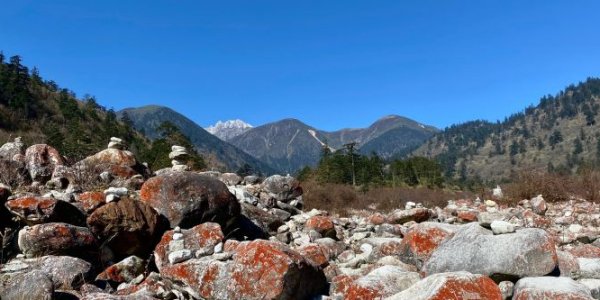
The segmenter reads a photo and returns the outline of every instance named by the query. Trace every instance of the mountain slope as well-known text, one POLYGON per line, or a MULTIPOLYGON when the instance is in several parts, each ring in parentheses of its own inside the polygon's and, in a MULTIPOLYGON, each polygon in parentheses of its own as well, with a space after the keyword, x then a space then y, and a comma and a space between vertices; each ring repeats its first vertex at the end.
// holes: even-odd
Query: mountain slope
POLYGON ((295 119, 286 119, 256 127, 232 139, 231 143, 253 156, 283 172, 292 173, 304 166, 309 165, 314 165, 320 156, 324 137, 315 129, 295 119))
POLYGON ((218 121, 215 125, 205 128, 205 130, 219 138, 224 141, 228 141, 237 136, 247 131, 253 127, 253 126, 241 120, 237 119, 235 120, 229 120, 224 122, 218 121))
POLYGON ((438 159, 444 166, 448 175, 458 178, 483 178, 487 180, 498 180, 510 177, 512 172, 525 169, 554 170, 573 171, 583 162, 594 162, 600 158, 600 129, 597 125, 600 108, 600 78, 590 78, 586 81, 569 87, 554 96, 544 96, 538 105, 526 108, 523 112, 512 115, 502 122, 492 123, 484 121, 474 121, 452 126, 439 133, 413 153, 438 159))
POLYGON ((197 151, 207 157, 206 159, 210 165, 221 164, 229 171, 234 171, 247 163, 258 171, 269 174, 273 173, 273 168, 240 150, 228 143, 211 134, 191 120, 179 113, 167 107, 157 106, 151 105, 137 108, 128 108, 118 112, 119 115, 127 114, 131 120, 135 128, 143 132, 148 138, 155 139, 159 137, 157 129, 163 122, 168 121, 177 126, 183 134, 187 136, 195 147, 197 151))
POLYGON ((388 116, 377 121, 367 128, 361 129, 347 129, 331 132, 318 130, 295 119, 287 119, 254 128, 230 140, 231 143, 255 157, 282 171, 292 173, 305 166, 313 166, 318 163, 324 146, 328 146, 333 150, 342 148, 345 143, 358 142, 358 148, 364 147, 368 153, 375 152, 386 158, 405 153, 424 142, 436 132, 435 128, 422 125, 412 120, 397 116, 388 116), (388 137, 372 144, 368 143, 376 140, 384 135, 388 137))

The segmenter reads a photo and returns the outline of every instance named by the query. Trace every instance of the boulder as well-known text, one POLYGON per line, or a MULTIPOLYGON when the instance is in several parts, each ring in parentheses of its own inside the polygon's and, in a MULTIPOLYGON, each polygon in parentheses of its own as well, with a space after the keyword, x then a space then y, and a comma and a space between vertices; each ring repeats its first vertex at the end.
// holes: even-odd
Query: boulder
POLYGON ((56 289, 69 290, 77 290, 86 280, 90 278, 92 271, 92 265, 88 262, 79 258, 68 256, 45 256, 41 258, 31 259, 33 261, 31 265, 33 269, 38 269, 50 275, 56 289))
POLYGON ((575 256, 568 252, 564 251, 557 251, 558 260, 558 264, 561 277, 565 277, 578 278, 580 275, 580 269, 579 262, 575 256))
POLYGON ((51 222, 63 222, 75 225, 85 225, 85 216, 77 207, 67 202, 51 198, 27 196, 5 202, 5 206, 11 214, 15 215, 19 220, 29 225, 32 225, 51 222))
POLYGON ((314 230, 324 237, 328 237, 336 240, 336 233, 335 226, 333 222, 331 217, 325 216, 314 216, 309 218, 305 224, 305 228, 309 230, 314 230))
POLYGON ((24 155, 25 153, 25 146, 20 137, 16 137, 13 142, 9 142, 4 144, 0 147, 0 159, 5 160, 13 160, 13 158, 17 155, 24 155))
POLYGON ((166 265, 169 264, 169 255, 176 251, 189 250, 193 257, 197 251, 199 251, 212 254, 216 246, 224 242, 224 236, 220 226, 216 223, 207 222, 193 227, 187 230, 184 229, 179 231, 171 230, 166 232, 154 250, 154 255, 155 263, 159 271, 166 265))
POLYGON ((407 210, 396 210, 389 214, 388 218, 388 222, 394 224, 402 224, 407 223, 413 221, 418 223, 426 221, 431 217, 431 213, 428 209, 424 208, 414 208, 407 210))
POLYGON ((177 226, 184 228, 190 228, 201 223, 209 221, 219 223, 226 232, 229 226, 240 214, 240 205, 235 196, 230 193, 225 184, 216 179, 190 172, 170 172, 165 174, 151 178, 145 182, 141 189, 140 199, 155 209, 167 218, 172 229, 177 226))
POLYGON ((503 299, 501 291, 494 281, 485 275, 473 274, 462 271, 461 272, 441 273, 432 275, 421 280, 402 292, 398 293, 387 299, 392 300, 404 300, 408 299, 415 300, 449 300, 480 299, 499 300, 503 299))
POLYGON ((89 215, 98 208, 106 204, 104 192, 85 192, 81 194, 76 199, 76 203, 73 204, 89 215))
POLYGON ((55 287, 50 275, 40 270, 33 270, 33 271, 21 274, 13 277, 9 281, 4 287, 0 287, 0 298, 9 300, 14 299, 49 300, 53 299, 54 289, 55 287))
POLYGON ((400 292, 405 290, 422 279, 417 272, 407 272, 400 267, 392 266, 382 266, 370 272, 366 275, 352 282, 347 289, 345 295, 344 299, 380 299, 392 296, 400 292))
POLYGON ((314 267, 298 253, 290 249, 287 245, 281 243, 259 240, 255 241, 241 243, 236 249, 232 266, 230 270, 231 279, 228 285, 228 291, 231 298, 256 299, 304 299, 327 293, 327 283, 323 271, 314 267))
POLYGON ((513 299, 516 300, 527 300, 550 299, 579 300, 590 300, 592 299, 590 291, 586 286, 573 280, 574 279, 563 277, 530 277, 519 280, 515 285, 513 299))
POLYGON ((268 193, 270 197, 274 198, 278 201, 289 202, 289 201, 302 195, 303 191, 298 180, 290 176, 272 175, 264 180, 261 185, 261 187, 264 191, 268 193))
POLYGON ((600 258, 576 258, 579 266, 579 274, 581 278, 596 279, 600 279, 600 258))
POLYGON ((153 208, 143 202, 126 198, 116 202, 111 202, 95 210, 88 218, 87 223, 90 230, 112 250, 115 255, 122 258, 133 255, 144 257, 152 251, 166 228, 165 222, 153 208))
POLYGON ((401 242, 400 249, 398 254, 403 262, 415 265, 420 268, 423 264, 438 247, 444 242, 452 237, 459 228, 458 226, 454 225, 430 222, 425 222, 412 226, 401 242))
POLYGON ((230 186, 234 186, 239 184, 242 182, 242 178, 238 175, 234 173, 224 173, 222 174, 221 174, 219 179, 227 185, 230 186))
POLYGON ((590 244, 581 244, 575 246, 568 250, 568 251, 576 257, 583 258, 600 258, 600 247, 595 246, 590 244))
POLYGON ((52 177, 55 167, 59 165, 64 165, 64 160, 56 149, 46 144, 37 144, 29 147, 25 153, 25 162, 31 178, 32 180, 44 183, 52 177))
POLYGON ((144 273, 146 265, 143 259, 135 256, 130 256, 119 262, 110 266, 97 276, 95 280, 102 280, 114 282, 119 283, 126 283, 130 282, 140 275, 144 273))
POLYGON ((514 233, 516 229, 514 225, 508 222, 504 221, 493 221, 490 225, 491 231, 495 234, 499 234, 514 233))
MULTIPOLYGON (((160 272, 162 277, 173 281, 182 283, 190 294, 197 299, 242 299, 241 294, 237 295, 233 294, 229 297, 230 293, 228 287, 231 280, 229 269, 231 261, 226 262, 204 258, 200 259, 191 259, 178 264, 169 265, 165 265, 160 272)), ((266 296, 259 299, 271 299, 266 296)))
POLYGON ((147 177, 150 172, 147 167, 137 161, 134 154, 130 151, 113 148, 108 148, 86 158, 79 162, 74 166, 74 170, 80 173, 88 173, 94 176, 98 176, 103 173, 106 172, 115 178, 130 178, 139 174, 147 177))
POLYGON ((433 251, 430 257, 425 263, 422 270, 427 274, 431 274, 458 271, 464 271, 491 276, 504 276, 520 278, 528 276, 542 276, 551 273, 559 263, 552 237, 542 229, 527 228, 519 230, 511 234, 495 235, 490 231, 474 223, 464 225, 450 238, 433 251))
POLYGON ((548 209, 546 202, 542 196, 543 195, 539 195, 536 197, 532 198, 529 202, 532 208, 533 212, 539 215, 545 215, 545 214, 548 209))
POLYGON ((47 255, 64 255, 78 257, 88 259, 98 253, 98 246, 95 238, 89 229, 64 223, 46 223, 32 226, 32 227, 27 226, 18 232, 18 246, 22 253, 29 257, 35 257, 47 255))

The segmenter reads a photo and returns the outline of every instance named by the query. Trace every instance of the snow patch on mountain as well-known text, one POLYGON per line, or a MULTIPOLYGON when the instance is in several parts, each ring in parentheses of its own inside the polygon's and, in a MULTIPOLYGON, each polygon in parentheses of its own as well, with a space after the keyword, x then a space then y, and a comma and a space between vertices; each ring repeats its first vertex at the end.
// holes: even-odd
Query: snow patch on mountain
POLYGON ((216 136, 222 140, 227 141, 235 137, 244 133, 254 127, 253 126, 239 119, 234 119, 236 120, 220 121, 220 120, 214 125, 205 128, 208 132, 216 136))

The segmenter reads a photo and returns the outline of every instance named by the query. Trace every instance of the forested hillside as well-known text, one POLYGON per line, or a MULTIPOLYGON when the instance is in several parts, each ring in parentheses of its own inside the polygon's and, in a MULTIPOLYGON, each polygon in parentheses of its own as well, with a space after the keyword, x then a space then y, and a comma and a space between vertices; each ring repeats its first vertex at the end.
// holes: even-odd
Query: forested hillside
POLYGON ((584 82, 569 86, 555 95, 549 95, 542 97, 538 105, 528 107, 523 111, 513 115, 500 122, 493 123, 479 120, 452 126, 439 133, 412 154, 438 158, 448 175, 460 180, 479 179, 484 181, 504 179, 521 170, 533 169, 567 173, 575 172, 581 164, 596 164, 600 158, 600 128, 597 124, 600 107, 600 78, 589 78, 584 82))
POLYGON ((48 143, 57 148, 61 153, 69 158, 79 158, 105 148, 111 136, 120 137, 127 141, 131 150, 142 153, 148 150, 149 145, 145 138, 130 127, 117 119, 115 112, 98 104, 93 96, 84 96, 79 100, 72 91, 61 87, 53 81, 43 79, 36 68, 30 69, 23 64, 20 56, 13 56, 7 59, 4 55, 0 53, 0 141, 5 142, 12 137, 21 136, 27 144, 40 143, 48 143))

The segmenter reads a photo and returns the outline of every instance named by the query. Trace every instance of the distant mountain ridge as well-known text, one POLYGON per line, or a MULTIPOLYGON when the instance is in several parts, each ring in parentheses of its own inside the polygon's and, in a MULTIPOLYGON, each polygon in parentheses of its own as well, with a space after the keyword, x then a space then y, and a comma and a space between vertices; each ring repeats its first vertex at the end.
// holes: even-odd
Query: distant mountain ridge
POLYGON ((287 119, 255 127, 231 139, 232 144, 258 159, 263 161, 275 168, 284 172, 293 173, 305 166, 314 166, 319 162, 324 145, 328 146, 332 150, 340 149, 347 143, 356 142, 359 151, 364 148, 367 153, 374 152, 386 158, 404 154, 409 152, 424 142, 438 130, 431 126, 427 126, 410 119, 394 115, 390 115, 378 120, 367 128, 346 129, 330 132, 319 130, 296 119, 287 119), (377 141, 386 133, 386 139, 377 141))
POLYGON ((234 119, 236 120, 219 121, 214 125, 205 128, 205 130, 214 135, 225 141, 228 141, 237 136, 247 131, 253 127, 253 126, 239 119, 234 119))
POLYGON ((217 159, 212 164, 223 165, 227 171, 234 171, 246 164, 250 165, 256 170, 266 174, 271 174, 276 172, 271 167, 241 150, 211 134, 203 128, 185 116, 167 107, 151 105, 135 108, 127 108, 116 113, 121 116, 126 112, 136 129, 142 132, 150 139, 155 139, 160 136, 156 129, 165 121, 169 121, 178 127, 184 135, 186 135, 195 146, 197 151, 207 157, 210 166, 212 160, 217 159))

